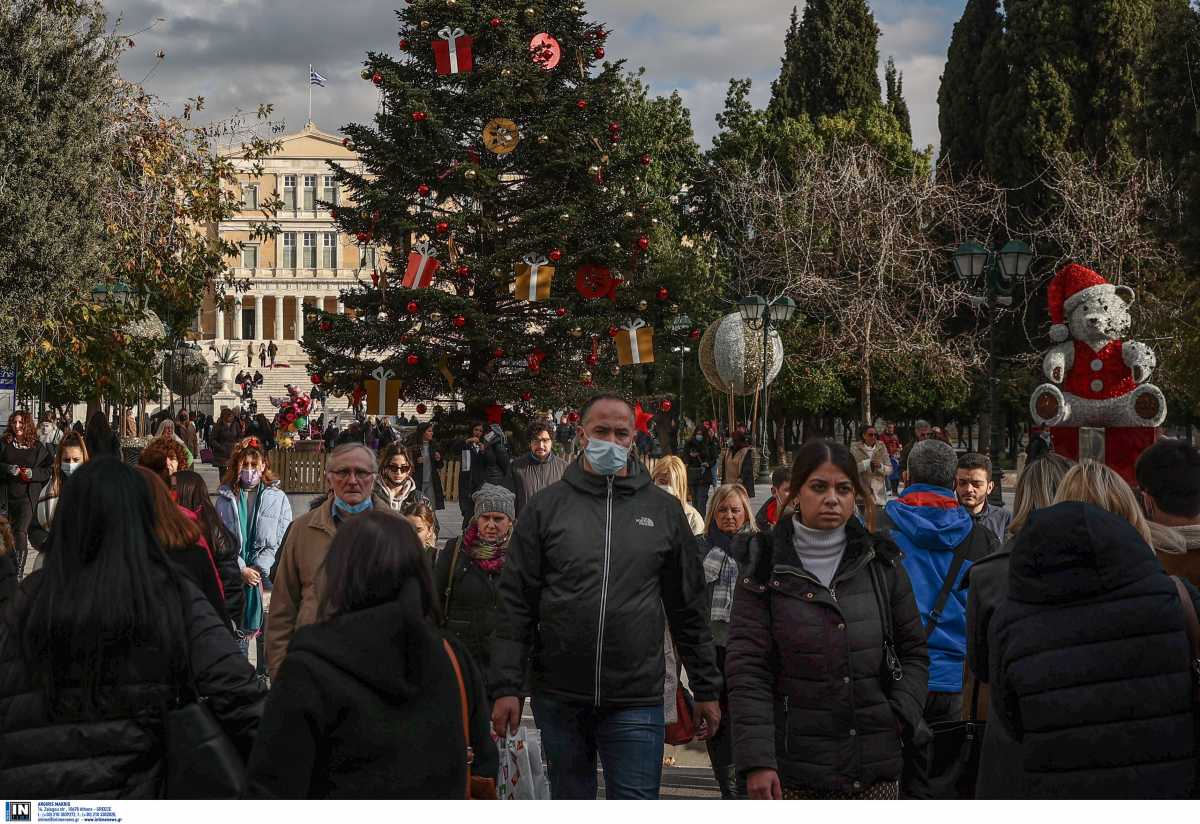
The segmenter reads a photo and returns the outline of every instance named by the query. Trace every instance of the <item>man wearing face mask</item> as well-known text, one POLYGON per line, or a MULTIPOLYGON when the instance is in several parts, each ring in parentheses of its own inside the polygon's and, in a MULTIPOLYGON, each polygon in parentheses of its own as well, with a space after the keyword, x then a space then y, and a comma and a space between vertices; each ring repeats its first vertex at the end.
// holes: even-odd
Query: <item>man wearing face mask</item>
POLYGON ((493 636, 489 685, 494 696, 493 729, 501 737, 519 727, 527 665, 530 669, 532 707, 550 765, 552 796, 556 799, 595 799, 597 787, 597 754, 605 769, 607 799, 658 798, 664 737, 664 615, 688 672, 702 739, 714 735, 722 723, 718 700, 722 683, 706 613, 704 577, 696 542, 678 499, 655 485, 641 462, 629 457, 636 430, 633 408, 618 396, 602 395, 589 402, 582 412, 580 439, 583 452, 558 482, 531 499, 519 518, 499 587, 501 614, 493 636))
POLYGON ((341 445, 334 449, 327 462, 326 480, 331 493, 310 511, 294 520, 283 542, 275 574, 266 631, 266 647, 269 672, 273 681, 286 657, 289 642, 298 628, 317 622, 324 583, 322 569, 331 542, 339 527, 363 512, 378 510, 401 516, 393 511, 388 500, 372 494, 378 471, 375 453, 363 444, 355 442, 341 445))

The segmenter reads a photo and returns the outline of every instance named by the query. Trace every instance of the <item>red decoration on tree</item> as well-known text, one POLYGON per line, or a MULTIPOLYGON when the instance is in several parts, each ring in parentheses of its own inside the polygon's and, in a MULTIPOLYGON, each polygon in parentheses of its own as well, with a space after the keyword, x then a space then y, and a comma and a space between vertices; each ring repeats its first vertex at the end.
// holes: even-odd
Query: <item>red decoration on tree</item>
POLYGON ((382 82, 382 75, 378 72, 372 73, 371 79, 374 85, 380 86, 382 82))
POLYGON ((414 122, 422 122, 426 121, 428 116, 426 112, 418 110, 412 113, 412 118, 414 122))
POLYGON ((453 320, 453 325, 457 328, 462 328, 466 326, 467 321, 464 315, 457 315, 453 320))
POLYGON ((689 335, 690 339, 694 341, 701 339, 701 331, 698 329, 692 329, 689 335))
POLYGON ((320 385, 322 381, 322 378, 320 374, 314 374, 310 376, 310 380, 313 385, 320 385))
POLYGON ((347 147, 348 148, 350 144, 350 141, 348 137, 347 138, 343 138, 342 143, 343 147, 347 147))
POLYGON ((594 51, 594 55, 596 59, 603 59, 606 53, 604 47, 597 47, 594 51))
POLYGON ((399 48, 402 50, 407 50, 409 47, 409 41, 406 39, 400 39, 399 44, 399 48))
POLYGON ((331 209, 330 214, 331 218, 335 220, 337 219, 337 210, 335 209, 331 209))
POLYGON ((473 68, 473 38, 465 33, 463 29, 446 26, 439 31, 437 37, 432 43, 435 59, 437 74, 444 76, 470 72, 473 68))
POLYGON ((586 109, 588 105, 588 101, 585 99, 578 99, 576 106, 581 110, 586 109))
POLYGON ((551 261, 558 262, 562 257, 562 251, 556 248, 551 250, 548 256, 551 261))
POLYGON ((430 185, 423 183, 418 186, 417 190, 418 194, 422 197, 428 197, 431 191, 430 185))
POLYGON ((660 287, 657 291, 656 296, 658 301, 666 301, 670 295, 669 290, 665 287, 660 287))
POLYGON ((608 332, 608 336, 611 338, 616 338, 619 333, 618 327, 614 326, 610 326, 608 332))
POLYGON ((652 156, 648 153, 642 155, 640 159, 642 165, 646 166, 650 166, 652 163, 652 156))
POLYGON ((371 215, 372 221, 377 224, 382 218, 382 214, 380 210, 374 210, 371 215))
POLYGON ((415 354, 409 354, 406 358, 406 363, 410 366, 416 367, 420 362, 420 357, 415 354))
POLYGON ((672 402, 668 399, 664 399, 660 404, 660 408, 663 413, 670 413, 673 408, 672 402))
POLYGON ((379 283, 379 274, 377 270, 373 270, 371 274, 371 278, 372 280, 373 286, 378 287, 379 283))
POLYGON ((416 410, 417 414, 423 415, 427 413, 428 409, 425 403, 421 403, 416 406, 416 410))
POLYGON ((648 250, 650 243, 650 239, 644 235, 639 238, 637 242, 637 246, 639 250, 644 251, 648 250))
POLYGON ((562 307, 558 307, 555 312, 557 317, 562 318, 567 315, 567 309, 562 307))
POLYGON ((406 311, 411 315, 416 315, 419 311, 419 304, 415 301, 411 301, 406 305, 406 311))
POLYGON ((644 410, 640 402, 635 405, 635 425, 637 430, 646 434, 650 434, 649 429, 649 424, 653 418, 652 414, 644 410))
POLYGON ((579 415, 577 411, 572 411, 567 414, 567 419, 569 423, 574 424, 579 421, 579 415))
POLYGON ((546 353, 539 349, 536 349, 527 356, 527 362, 529 371, 534 374, 539 374, 543 363, 546 357, 546 353))
POLYGON ((505 349, 497 347, 493 352, 493 357, 497 359, 503 358, 505 355, 505 349))
POLYGON ((594 264, 586 264, 577 271, 576 287, 581 296, 589 300, 594 300, 606 297, 615 302, 617 287, 623 282, 621 278, 614 276, 608 268, 594 264))
POLYGON ((448 222, 443 221, 436 224, 436 230, 438 234, 445 234, 449 232, 450 226, 448 222))
POLYGON ((502 26, 503 22, 499 17, 494 17, 490 19, 489 24, 493 29, 497 29, 502 26))
POLYGON ((330 332, 332 329, 332 323, 328 321, 322 321, 319 325, 320 331, 325 332, 330 332))
POLYGON ((485 409, 485 416, 490 424, 501 425, 504 408, 499 404, 494 402, 485 409))
POLYGON ((457 267, 456 272, 459 276, 464 278, 469 277, 470 273, 470 269, 467 265, 463 264, 457 267))
POLYGON ((409 257, 402 283, 404 287, 409 289, 426 288, 431 284, 433 276, 439 269, 441 264, 434 255, 433 245, 425 240, 414 245, 409 257))
POLYGON ((528 390, 522 393, 521 397, 524 402, 529 402, 532 398, 532 394, 528 390))
POLYGON ((356 233, 356 238, 359 244, 365 244, 369 240, 370 236, 368 232, 360 231, 356 233))

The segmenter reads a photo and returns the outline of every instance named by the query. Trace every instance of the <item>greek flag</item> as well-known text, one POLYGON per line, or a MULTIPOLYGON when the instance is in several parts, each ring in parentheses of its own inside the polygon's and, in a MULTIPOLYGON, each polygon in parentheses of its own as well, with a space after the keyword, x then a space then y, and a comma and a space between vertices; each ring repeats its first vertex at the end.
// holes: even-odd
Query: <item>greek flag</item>
POLYGON ((325 87, 326 79, 316 71, 310 68, 310 86, 316 86, 325 87))

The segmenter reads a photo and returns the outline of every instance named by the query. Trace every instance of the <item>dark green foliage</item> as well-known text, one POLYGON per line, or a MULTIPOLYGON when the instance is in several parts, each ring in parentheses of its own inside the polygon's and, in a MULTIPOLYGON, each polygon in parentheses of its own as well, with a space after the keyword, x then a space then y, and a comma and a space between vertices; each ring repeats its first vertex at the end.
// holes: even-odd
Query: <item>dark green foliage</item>
MULTIPOLYGON (((802 100, 794 97, 801 94, 799 67, 802 37, 797 7, 793 6, 789 26, 785 41, 785 48, 779 77, 772 83, 772 96, 767 110, 773 120, 778 121, 793 115, 801 110, 802 100)), ((729 112, 730 97, 727 97, 726 111, 729 112)), ((730 96, 735 92, 732 86, 730 96)), ((750 81, 746 79, 747 89, 750 81)))
POLYGON ((907 103, 903 95, 903 75, 897 71, 893 57, 889 57, 885 68, 886 92, 886 105, 888 110, 896 119, 901 128, 911 141, 912 137, 912 130, 911 117, 907 103))
POLYGON ((961 18, 955 25, 938 96, 940 141, 939 171, 944 169, 956 177, 977 173, 983 165, 986 139, 990 126, 989 120, 992 103, 1002 93, 1007 82, 1007 71, 1002 50, 1003 22, 999 9, 1000 0, 969 0, 961 18))

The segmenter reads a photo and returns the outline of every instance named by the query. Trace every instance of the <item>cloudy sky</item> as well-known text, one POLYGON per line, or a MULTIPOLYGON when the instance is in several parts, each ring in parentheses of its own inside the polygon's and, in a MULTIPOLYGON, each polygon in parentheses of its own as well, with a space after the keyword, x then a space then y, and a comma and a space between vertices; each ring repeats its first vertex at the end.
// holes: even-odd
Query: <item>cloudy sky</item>
MULTIPOLYGON (((155 26, 137 37, 121 68, 129 80, 146 80, 147 89, 176 106, 194 95, 205 96, 210 117, 223 117, 239 109, 253 112, 262 101, 275 104, 275 119, 286 123, 287 131, 299 131, 307 117, 307 67, 311 62, 329 81, 327 88, 314 90, 314 118, 323 130, 334 132, 346 122, 368 120, 375 110, 376 92, 357 77, 367 50, 396 53, 395 0, 105 0, 111 15, 123 17, 120 30, 125 34, 155 26), (161 48, 166 58, 156 67, 155 53, 161 48)), ((609 58, 625 57, 630 67, 645 66, 647 79, 657 94, 679 89, 692 113, 698 141, 708 148, 731 76, 753 78, 756 104, 765 105, 771 81, 777 76, 790 9, 794 0, 589 0, 588 13, 614 30, 607 45, 609 58)), ((917 147, 938 143, 936 96, 951 31, 966 0, 871 0, 881 30, 880 57, 894 56, 904 78, 917 147)))

